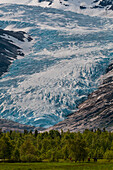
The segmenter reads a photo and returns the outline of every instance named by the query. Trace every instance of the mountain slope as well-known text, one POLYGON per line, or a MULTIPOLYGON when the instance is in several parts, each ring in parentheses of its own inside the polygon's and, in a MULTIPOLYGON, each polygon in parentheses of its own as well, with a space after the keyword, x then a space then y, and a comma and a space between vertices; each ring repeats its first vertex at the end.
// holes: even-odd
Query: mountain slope
POLYGON ((78 110, 78 111, 71 115, 66 119, 64 121, 60 122, 54 126, 50 128, 49 129, 49 130, 53 129, 58 130, 64 129, 62 130, 67 131, 68 129, 71 131, 82 131, 86 129, 94 129, 101 128, 101 129, 105 127, 106 128, 109 130, 113 130, 113 89, 113 64, 111 64, 106 71, 106 74, 103 76, 103 80, 104 79, 102 84, 98 89, 88 96, 88 99, 83 102, 83 103, 79 105, 78 110))
MULTIPOLYGON (((96 14, 95 9, 90 8, 94 5, 100 5, 99 1, 92 4, 89 0, 84 3, 76 1, 65 1, 53 0, 50 5, 50 1, 34 1, 29 0, 11 1, 12 0, 6 1, 4 0, 3 3, 7 2, 12 3, 20 3, 26 5, 8 4, 0 4, 0 9, 1 25, 3 29, 18 30, 22 30, 28 32, 34 38, 34 44, 29 54, 20 60, 16 60, 12 65, 7 76, 3 76, 0 81, 0 114, 1 118, 8 119, 21 123, 36 126, 44 127, 46 128, 52 126, 62 120, 69 114, 75 111, 80 103, 84 101, 91 92, 98 88, 98 79, 104 72, 106 68, 112 59, 113 37, 113 20, 108 18, 94 17, 87 15, 80 14, 79 11, 86 11, 90 10, 91 12, 96 14), (34 3, 37 2, 37 5, 47 3, 49 8, 44 8, 37 6, 27 6, 34 3), (61 9, 68 9, 72 7, 75 11, 73 12, 56 9, 57 7, 61 9), (80 10, 76 12, 77 7, 80 10)), ((22 50, 26 43, 10 35, 1 36, 4 38, 6 42, 10 43, 10 47, 5 50, 6 65, 9 62, 8 66, 19 53, 22 55, 26 53, 22 50), (10 54, 8 49, 12 50, 12 45, 17 49, 14 56, 10 54)))
POLYGON ((29 41, 28 42, 32 40, 31 37, 28 36, 26 39, 25 34, 26 36, 25 32, 20 31, 20 32, 7 31, 7 30, 0 29, 0 77, 3 73, 7 72, 9 66, 13 61, 13 60, 17 58, 17 56, 24 56, 24 54, 21 48, 21 45, 18 45, 24 43, 25 41, 29 41))
POLYGON ((9 130, 16 131, 23 132, 25 129, 29 131, 34 129, 35 127, 27 125, 20 124, 16 122, 9 120, 4 119, 0 119, 0 129, 2 129, 2 131, 11 131, 9 130))

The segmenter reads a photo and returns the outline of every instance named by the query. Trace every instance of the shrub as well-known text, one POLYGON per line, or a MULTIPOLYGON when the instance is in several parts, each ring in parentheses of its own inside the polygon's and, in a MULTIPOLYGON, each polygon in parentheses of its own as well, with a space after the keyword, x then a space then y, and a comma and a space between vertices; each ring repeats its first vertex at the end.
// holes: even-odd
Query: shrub
POLYGON ((108 160, 109 161, 113 159, 113 151, 111 150, 107 150, 104 155, 104 158, 108 160))

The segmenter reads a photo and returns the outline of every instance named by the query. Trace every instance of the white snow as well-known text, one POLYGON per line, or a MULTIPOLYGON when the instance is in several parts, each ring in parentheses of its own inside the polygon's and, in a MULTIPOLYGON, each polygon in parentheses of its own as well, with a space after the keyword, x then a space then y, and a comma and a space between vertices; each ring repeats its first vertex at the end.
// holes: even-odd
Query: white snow
MULTIPOLYGON (((15 38, 12 36, 5 34, 2 36, 0 36, 11 41, 11 43, 18 46, 19 48, 20 46, 20 50, 26 55, 27 55, 31 52, 32 48, 31 48, 33 44, 33 41, 29 42, 28 41, 27 39, 28 35, 27 34, 23 35, 27 37, 24 38, 24 41, 21 41, 16 38, 15 38)), ((17 58, 19 59, 24 58, 22 56, 18 55, 17 58)), ((11 57, 10 58, 11 60, 11 57)), ((14 61, 14 58, 13 59, 14 61)))
POLYGON ((18 4, 25 5, 40 6, 45 8, 45 7, 61 9, 71 11, 78 13, 82 13, 87 15, 96 16, 102 16, 102 17, 107 15, 107 17, 112 17, 113 15, 111 11, 107 11, 104 9, 92 9, 89 7, 93 7, 95 5, 98 5, 101 0, 100 0, 96 3, 94 5, 93 1, 94 0, 67 0, 69 1, 61 0, 53 0, 52 4, 50 5, 49 6, 50 2, 44 1, 40 2, 37 0, 18 0, 20 1, 14 0, 1 0, 0 3, 1 4, 18 4), (85 10, 80 9, 80 5, 86 5, 84 6, 88 8, 85 10))

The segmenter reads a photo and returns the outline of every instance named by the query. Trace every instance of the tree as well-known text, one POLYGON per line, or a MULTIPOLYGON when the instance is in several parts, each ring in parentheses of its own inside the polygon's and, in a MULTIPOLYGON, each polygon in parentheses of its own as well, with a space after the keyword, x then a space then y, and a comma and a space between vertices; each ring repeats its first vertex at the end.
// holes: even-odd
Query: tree
POLYGON ((84 162, 84 160, 87 156, 88 154, 86 146, 86 142, 85 141, 80 139, 75 139, 77 140, 70 140, 69 143, 69 149, 70 157, 71 157, 76 161, 74 162, 79 161, 83 160, 84 162))
POLYGON ((0 128, 0 136, 2 133, 2 128, 0 128))
POLYGON ((16 147, 13 152, 11 158, 11 160, 19 162, 17 161, 20 161, 20 152, 18 148, 16 147))
POLYGON ((11 142, 9 138, 5 136, 3 136, 0 140, 0 158, 5 160, 6 159, 10 159, 11 157, 11 148, 12 150, 11 142))
POLYGON ((23 161, 28 162, 37 161, 36 150, 36 149, 31 140, 30 139, 26 139, 22 145, 21 144, 20 151, 20 159, 23 161))
POLYGON ((54 130, 50 130, 49 132, 49 136, 53 139, 59 136, 60 138, 61 136, 59 132, 60 131, 54 130))
POLYGON ((50 162, 58 162, 59 159, 61 154, 58 150, 54 148, 54 149, 47 150, 49 151, 46 153, 46 157, 48 158, 50 162))
POLYGON ((68 159, 69 155, 69 150, 67 145, 65 145, 62 150, 62 152, 64 160, 68 159))
POLYGON ((36 131, 35 129, 35 135, 34 133, 35 139, 37 137, 38 133, 37 129, 36 131))
POLYGON ((24 130, 24 135, 27 135, 28 133, 28 132, 25 128, 24 130))

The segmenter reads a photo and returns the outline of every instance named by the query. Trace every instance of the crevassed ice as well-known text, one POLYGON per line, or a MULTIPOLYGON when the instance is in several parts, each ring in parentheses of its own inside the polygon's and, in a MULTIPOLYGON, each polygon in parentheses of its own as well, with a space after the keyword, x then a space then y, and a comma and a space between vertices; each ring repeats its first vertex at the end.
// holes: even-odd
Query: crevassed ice
MULTIPOLYGON (((1 118, 7 118, 19 122, 37 126, 48 127, 64 119, 69 114, 73 112, 77 109, 78 104, 85 100, 88 94, 97 88, 100 82, 99 79, 112 59, 113 49, 112 51, 113 43, 113 33, 112 29, 113 25, 113 19, 106 18, 92 17, 67 11, 32 6, 16 5, 0 5, 0 24, 2 29, 21 30, 25 31, 33 37, 33 43, 29 50, 25 47, 26 56, 19 60, 15 60, 11 66, 8 73, 2 76, 0 80, 0 114, 1 118)), ((15 44, 20 43, 13 40, 15 44)))

